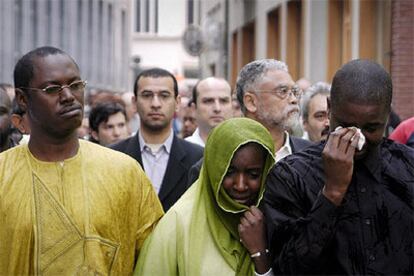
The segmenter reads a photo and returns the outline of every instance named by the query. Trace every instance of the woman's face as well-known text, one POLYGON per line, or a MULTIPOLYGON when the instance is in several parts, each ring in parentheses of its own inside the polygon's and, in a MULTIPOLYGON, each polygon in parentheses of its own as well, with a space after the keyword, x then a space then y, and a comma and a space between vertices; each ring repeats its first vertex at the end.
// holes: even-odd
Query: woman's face
POLYGON ((228 170, 223 180, 222 185, 229 196, 238 203, 248 206, 255 205, 260 188, 263 170, 265 162, 265 153, 263 148, 259 144, 253 143, 249 143, 239 148, 234 155, 228 170))

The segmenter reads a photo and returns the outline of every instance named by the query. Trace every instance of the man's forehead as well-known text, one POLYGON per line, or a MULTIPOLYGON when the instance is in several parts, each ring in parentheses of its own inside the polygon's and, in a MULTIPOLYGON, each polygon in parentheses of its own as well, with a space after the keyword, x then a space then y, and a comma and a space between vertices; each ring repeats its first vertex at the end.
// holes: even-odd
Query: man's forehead
POLYGON ((200 95, 200 96, 205 93, 209 92, 220 91, 223 93, 227 94, 227 92, 230 97, 231 93, 231 88, 229 84, 223 79, 212 78, 208 78, 206 79, 201 81, 198 85, 198 91, 200 95))
POLYGON ((257 85, 270 84, 272 84, 276 86, 285 85, 293 85, 294 83, 289 73, 285 71, 281 70, 271 69, 262 75, 262 77, 257 80, 257 85))
POLYGON ((327 96, 328 95, 318 94, 316 95, 310 99, 309 104, 311 106, 322 106, 326 108, 327 108, 327 96))
POLYGON ((360 103, 346 102, 338 106, 335 105, 331 106, 331 112, 333 117, 338 120, 344 123, 354 123, 359 120, 370 121, 382 121, 383 119, 388 117, 389 111, 388 113, 384 104, 366 104, 360 103))
POLYGON ((217 91, 210 90, 210 91, 203 93, 198 97, 201 99, 229 99, 232 97, 224 91, 222 90, 215 90, 217 91))
POLYGON ((49 55, 41 57, 35 57, 33 61, 33 78, 41 78, 47 81, 52 81, 58 78, 62 77, 62 72, 65 76, 72 77, 79 77, 80 72, 73 60, 67 55, 63 54, 55 54, 53 55, 49 55))
POLYGON ((159 89, 164 90, 167 88, 173 89, 174 83, 172 78, 170 77, 142 77, 138 80, 138 84, 139 90, 144 90, 151 89, 149 90, 155 89, 159 89))
POLYGON ((110 121, 112 122, 125 121, 126 119, 125 115, 120 111, 118 112, 113 114, 108 117, 108 122, 110 121))

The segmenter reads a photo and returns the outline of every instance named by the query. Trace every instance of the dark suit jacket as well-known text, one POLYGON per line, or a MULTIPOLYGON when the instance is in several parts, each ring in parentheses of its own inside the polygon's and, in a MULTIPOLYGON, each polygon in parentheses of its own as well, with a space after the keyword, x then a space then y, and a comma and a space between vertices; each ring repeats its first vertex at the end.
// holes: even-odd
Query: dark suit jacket
MULTIPOLYGON (((178 200, 188 187, 187 185, 188 181, 188 171, 203 155, 203 148, 195 144, 186 141, 174 135, 169 158, 167 166, 158 196, 163 206, 165 212, 178 200)), ((137 160, 143 168, 142 159, 138 135, 138 132, 136 135, 110 146, 113 149, 127 154, 137 160)))
MULTIPOLYGON (((313 144, 312 142, 300 138, 289 136, 290 140, 289 140, 291 148, 292 148, 292 153, 294 153, 300 151, 305 148, 313 144)), ((188 181, 187 183, 188 187, 192 185, 198 178, 200 173, 203 160, 203 158, 201 158, 197 163, 190 168, 188 175, 188 181)))

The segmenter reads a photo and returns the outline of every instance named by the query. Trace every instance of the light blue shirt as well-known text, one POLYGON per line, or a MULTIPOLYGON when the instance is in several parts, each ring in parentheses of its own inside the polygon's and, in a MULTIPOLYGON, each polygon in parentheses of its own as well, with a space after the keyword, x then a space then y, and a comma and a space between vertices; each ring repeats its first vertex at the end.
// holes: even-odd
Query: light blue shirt
POLYGON ((173 140, 173 131, 171 130, 170 134, 166 140, 162 144, 158 145, 152 145, 145 142, 140 131, 138 134, 142 159, 144 170, 149 179, 150 179, 153 186, 157 193, 158 194, 160 190, 167 166, 173 140), (157 150, 153 151, 154 146, 159 148, 157 150))

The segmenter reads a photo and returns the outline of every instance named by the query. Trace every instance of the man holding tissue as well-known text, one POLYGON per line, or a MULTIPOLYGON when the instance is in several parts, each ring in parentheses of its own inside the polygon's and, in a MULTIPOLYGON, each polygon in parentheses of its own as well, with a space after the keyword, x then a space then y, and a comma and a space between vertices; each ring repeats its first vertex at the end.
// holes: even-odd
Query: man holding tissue
POLYGON ((274 273, 284 274, 305 274, 320 275, 324 274, 349 275, 383 274, 388 275, 413 275, 413 235, 414 151, 408 147, 383 138, 392 99, 392 84, 390 76, 380 65, 368 60, 353 60, 338 70, 333 79, 331 92, 330 123, 331 132, 326 142, 311 146, 299 153, 294 154, 279 162, 268 178, 265 195, 265 208, 274 273))

